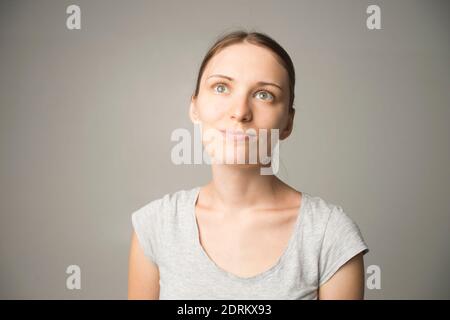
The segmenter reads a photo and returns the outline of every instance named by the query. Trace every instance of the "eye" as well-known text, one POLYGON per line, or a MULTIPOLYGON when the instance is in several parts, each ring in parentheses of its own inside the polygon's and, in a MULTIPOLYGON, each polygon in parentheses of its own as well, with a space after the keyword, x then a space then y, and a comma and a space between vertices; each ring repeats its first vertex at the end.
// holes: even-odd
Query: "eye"
POLYGON ((220 93, 224 93, 227 88, 225 84, 221 83, 217 84, 213 87, 213 88, 215 92, 220 93))
POLYGON ((259 94, 259 98, 263 99, 261 100, 272 101, 274 99, 274 95, 267 91, 259 91, 254 95, 258 96, 259 94))

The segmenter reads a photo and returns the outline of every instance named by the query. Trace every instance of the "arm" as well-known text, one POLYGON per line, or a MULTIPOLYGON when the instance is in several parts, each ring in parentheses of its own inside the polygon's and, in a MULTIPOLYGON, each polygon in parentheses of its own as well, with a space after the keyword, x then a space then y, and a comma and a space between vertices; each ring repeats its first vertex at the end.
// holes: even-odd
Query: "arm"
POLYGON ((321 300, 364 300, 364 287, 365 283, 363 254, 359 253, 347 262, 325 283, 318 289, 318 299, 321 300))
POLYGON ((129 259, 128 289, 128 299, 140 299, 155 300, 159 299, 159 271, 158 266, 148 259, 145 255, 139 243, 135 232, 133 231, 130 250, 129 259))

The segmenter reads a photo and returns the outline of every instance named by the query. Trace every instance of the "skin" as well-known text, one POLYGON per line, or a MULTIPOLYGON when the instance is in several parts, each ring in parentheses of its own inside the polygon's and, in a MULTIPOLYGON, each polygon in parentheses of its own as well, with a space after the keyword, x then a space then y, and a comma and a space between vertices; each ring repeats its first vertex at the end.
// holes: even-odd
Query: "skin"
MULTIPOLYGON (((206 149, 212 159, 219 154, 221 160, 229 158, 227 150, 233 150, 232 159, 236 160, 239 154, 248 156, 248 141, 230 146, 224 144, 224 140, 219 130, 226 129, 254 129, 257 133, 261 129, 279 129, 280 140, 286 139, 292 132, 295 110, 289 111, 289 85, 287 72, 270 50, 245 42, 225 47, 210 60, 202 76, 199 95, 192 98, 188 115, 194 123, 201 123, 203 132, 218 133, 211 139, 202 138, 206 149), (259 85, 260 81, 277 84, 280 88, 273 85, 259 85), (224 75, 232 80, 214 75, 224 75), (222 154, 217 150, 226 150, 222 154)), ((301 193, 284 183, 275 175, 260 175, 261 163, 251 164, 222 164, 212 163, 212 180, 201 189, 198 201, 199 218, 203 215, 199 212, 207 212, 206 217, 215 222, 208 225, 224 226, 220 229, 210 227, 210 233, 224 235, 233 234, 240 240, 239 233, 256 237, 260 235, 255 231, 250 231, 249 225, 268 225, 268 221, 274 221, 273 212, 296 212, 301 200, 301 193), (293 210, 284 209, 294 207, 293 210)), ((360 253, 345 264, 324 284, 318 290, 318 299, 364 299, 364 259, 360 253)), ((158 268, 145 257, 133 232, 129 261, 129 299, 159 299, 159 277, 158 268)), ((291 230, 285 222, 283 229, 278 229, 280 234, 290 234, 291 230)), ((219 245, 225 241, 217 241, 216 251, 226 250, 219 245)), ((280 256, 284 246, 280 246, 275 257, 280 256)), ((292 225, 293 219, 283 218, 292 225)), ((229 268, 235 267, 230 261, 229 268)))

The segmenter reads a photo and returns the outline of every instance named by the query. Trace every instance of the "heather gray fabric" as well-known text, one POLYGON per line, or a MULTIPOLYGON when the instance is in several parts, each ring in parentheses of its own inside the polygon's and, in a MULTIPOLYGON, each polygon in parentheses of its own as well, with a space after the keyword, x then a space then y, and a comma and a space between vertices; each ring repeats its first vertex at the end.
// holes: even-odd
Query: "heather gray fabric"
POLYGON ((286 249, 276 264, 264 272, 250 278, 243 278, 227 272, 213 262, 200 244, 198 229, 194 210, 200 187, 196 187, 189 190, 182 190, 164 195, 162 198, 154 200, 132 213, 132 224, 146 256, 158 265, 160 273, 160 299, 317 299, 317 288, 324 283, 346 262, 361 251, 367 254, 369 250, 356 223, 343 211, 342 207, 327 202, 321 198, 304 192, 295 228, 286 249))

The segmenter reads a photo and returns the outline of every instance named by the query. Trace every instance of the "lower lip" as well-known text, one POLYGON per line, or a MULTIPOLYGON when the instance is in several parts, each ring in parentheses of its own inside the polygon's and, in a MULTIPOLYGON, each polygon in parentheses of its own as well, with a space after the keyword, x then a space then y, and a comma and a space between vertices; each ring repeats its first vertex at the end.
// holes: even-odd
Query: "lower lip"
POLYGON ((228 135, 226 131, 221 131, 224 137, 228 138, 232 140, 243 141, 252 137, 253 137, 252 135, 242 134, 236 134, 228 133, 228 135))

